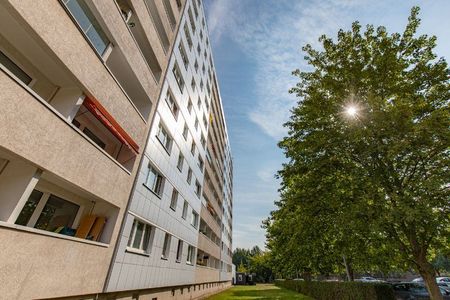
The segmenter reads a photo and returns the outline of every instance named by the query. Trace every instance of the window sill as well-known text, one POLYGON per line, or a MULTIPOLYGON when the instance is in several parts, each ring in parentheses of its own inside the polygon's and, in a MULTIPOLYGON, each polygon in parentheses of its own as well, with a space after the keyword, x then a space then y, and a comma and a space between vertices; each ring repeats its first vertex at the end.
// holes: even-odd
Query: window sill
POLYGON ((109 244, 93 241, 79 238, 65 235, 48 231, 20 225, 8 223, 6 222, 0 221, 0 227, 4 227, 8 228, 27 232, 41 235, 51 237, 67 240, 75 242, 83 243, 101 247, 108 248, 109 244))
POLYGON ((168 258, 164 256, 161 256, 161 259, 167 261, 168 261, 168 258))
POLYGON ((186 265, 193 266, 195 265, 191 262, 186 262, 186 265))
POLYGON ((145 252, 141 250, 128 247, 127 247, 125 251, 126 252, 135 254, 140 255, 147 257, 151 256, 150 255, 150 254, 145 252))
POLYGON ((155 192, 149 187, 144 183, 143 182, 143 186, 151 192, 158 198, 161 199, 161 196, 155 192))
POLYGON ((176 212, 176 208, 170 207, 171 210, 175 212, 176 212))

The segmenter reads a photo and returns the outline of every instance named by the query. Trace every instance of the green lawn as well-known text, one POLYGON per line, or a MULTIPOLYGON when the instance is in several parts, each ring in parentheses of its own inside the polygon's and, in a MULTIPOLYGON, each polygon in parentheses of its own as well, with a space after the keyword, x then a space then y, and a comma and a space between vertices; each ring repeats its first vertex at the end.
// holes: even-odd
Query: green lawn
POLYGON ((235 286, 219 294, 209 297, 208 300, 220 300, 237 299, 241 300, 254 299, 270 299, 289 300, 293 299, 298 300, 313 300, 313 299, 295 292, 286 289, 280 288, 270 284, 259 284, 255 286, 235 286))

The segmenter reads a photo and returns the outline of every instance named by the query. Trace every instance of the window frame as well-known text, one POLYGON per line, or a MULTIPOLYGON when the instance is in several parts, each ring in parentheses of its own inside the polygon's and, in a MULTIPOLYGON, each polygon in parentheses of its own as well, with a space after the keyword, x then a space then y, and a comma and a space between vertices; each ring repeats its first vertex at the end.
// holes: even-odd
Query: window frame
POLYGON ((182 213, 182 217, 185 221, 186 220, 188 212, 189 206, 189 204, 187 200, 184 200, 182 213))
POLYGON ((168 132, 168 131, 161 121, 158 126, 158 130, 156 136, 156 137, 168 154, 170 155, 173 143, 173 139, 171 135, 168 132), (164 138, 160 137, 161 134, 164 138))
POLYGON ((170 255, 170 248, 172 237, 168 232, 165 232, 164 240, 162 250, 161 259, 166 260, 168 260, 170 255))
POLYGON ((180 263, 182 259, 183 249, 183 240, 179 239, 178 240, 177 249, 176 258, 176 262, 179 263, 180 263))
POLYGON ((151 254, 152 240, 153 230, 154 232, 155 227, 137 218, 134 218, 127 244, 126 249, 126 251, 131 252, 136 252, 142 254, 149 255, 151 254), (133 247, 136 236, 136 233, 137 223, 140 223, 144 225, 143 233, 141 237, 141 240, 139 244, 139 248, 137 248, 133 247), (144 245, 146 238, 146 233, 147 235, 147 243, 148 244, 144 245))
POLYGON ((169 207, 174 211, 176 211, 177 204, 179 196, 179 192, 174 188, 173 187, 171 198, 169 207))
POLYGON ((147 173, 146 178, 143 184, 159 198, 161 198, 163 194, 165 182, 165 178, 160 171, 156 169, 153 165, 149 163, 147 167, 147 173), (155 175, 155 179, 151 186, 147 183, 149 183, 149 177, 152 170, 153 170, 155 175))

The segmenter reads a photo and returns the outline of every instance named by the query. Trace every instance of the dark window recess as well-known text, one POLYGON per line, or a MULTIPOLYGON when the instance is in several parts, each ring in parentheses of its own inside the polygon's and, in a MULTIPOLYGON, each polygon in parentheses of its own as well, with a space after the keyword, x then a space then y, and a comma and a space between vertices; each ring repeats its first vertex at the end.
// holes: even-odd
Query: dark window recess
POLYGON ((75 204, 60 198, 53 195, 50 195, 42 212, 36 223, 35 228, 44 230, 53 231, 59 227, 63 226, 67 227, 71 227, 78 211, 80 207, 75 204))
POLYGON ((27 226, 28 222, 30 219, 33 213, 43 194, 43 193, 37 190, 33 190, 33 191, 30 196, 21 212, 18 217, 15 223, 19 225, 27 226))
POLYGON ((0 50, 0 64, 1 64, 5 67, 12 73, 20 80, 27 85, 31 83, 32 79, 29 75, 28 75, 10 59, 2 52, 0 50))
POLYGON ((84 133, 93 141, 97 144, 100 148, 105 149, 106 145, 103 141, 99 138, 86 127, 86 128, 83 129, 83 133, 84 133))

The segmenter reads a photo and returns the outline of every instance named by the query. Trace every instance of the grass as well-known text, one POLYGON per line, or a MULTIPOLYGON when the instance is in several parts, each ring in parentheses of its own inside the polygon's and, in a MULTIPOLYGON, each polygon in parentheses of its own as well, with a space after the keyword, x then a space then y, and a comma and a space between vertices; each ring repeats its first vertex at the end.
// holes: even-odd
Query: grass
POLYGON ((271 284, 259 284, 255 286, 235 286, 223 292, 207 298, 209 300, 228 300, 234 299, 238 300, 263 299, 291 300, 313 300, 313 299, 293 291, 282 288, 277 287, 271 284))

